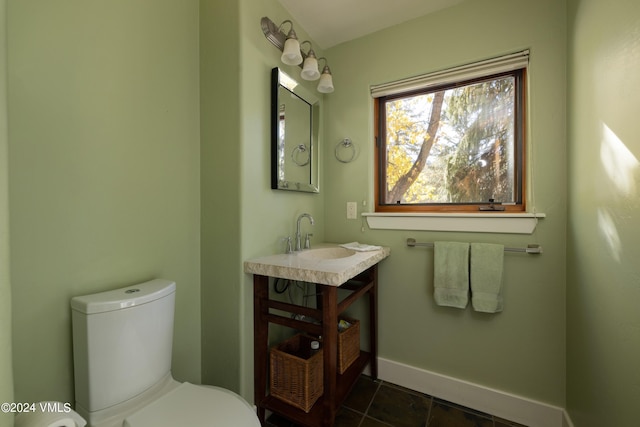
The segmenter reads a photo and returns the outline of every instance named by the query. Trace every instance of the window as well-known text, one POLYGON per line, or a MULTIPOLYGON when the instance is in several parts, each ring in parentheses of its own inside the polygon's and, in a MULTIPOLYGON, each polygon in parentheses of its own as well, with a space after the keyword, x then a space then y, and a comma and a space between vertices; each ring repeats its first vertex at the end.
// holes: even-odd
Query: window
POLYGON ((524 174, 525 84, 528 55, 527 51, 504 57, 372 88, 376 109, 376 212, 478 211, 491 210, 524 211, 524 174))

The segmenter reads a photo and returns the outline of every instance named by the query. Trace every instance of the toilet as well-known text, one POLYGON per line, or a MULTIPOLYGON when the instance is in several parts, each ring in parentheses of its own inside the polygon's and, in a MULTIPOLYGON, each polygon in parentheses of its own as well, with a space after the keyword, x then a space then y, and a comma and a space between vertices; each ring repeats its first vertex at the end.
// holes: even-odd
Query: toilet
POLYGON ((71 299, 75 385, 75 409, 88 423, 88 427, 172 427, 179 426, 202 427, 260 427, 260 423, 253 407, 241 397, 233 392, 219 387, 181 383, 173 379, 170 369, 171 361, 176 283, 172 281, 157 279, 124 288, 90 295, 75 297, 71 299))

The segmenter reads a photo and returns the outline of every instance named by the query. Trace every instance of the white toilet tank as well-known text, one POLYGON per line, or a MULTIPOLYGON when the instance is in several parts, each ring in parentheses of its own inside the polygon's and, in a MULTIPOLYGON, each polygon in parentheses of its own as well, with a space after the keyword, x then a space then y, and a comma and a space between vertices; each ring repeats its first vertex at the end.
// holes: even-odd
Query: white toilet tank
POLYGON ((73 345, 76 405, 90 412, 98 411, 123 402, 147 390, 170 372, 172 347, 175 294, 175 282, 157 279, 120 289, 84 296, 76 297, 71 300, 73 333, 73 345))

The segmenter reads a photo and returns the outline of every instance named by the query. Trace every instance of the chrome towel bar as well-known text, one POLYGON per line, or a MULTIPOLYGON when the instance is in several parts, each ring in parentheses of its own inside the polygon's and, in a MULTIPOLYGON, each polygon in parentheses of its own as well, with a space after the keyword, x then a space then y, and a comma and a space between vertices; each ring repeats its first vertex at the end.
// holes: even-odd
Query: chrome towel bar
MULTIPOLYGON (((541 246, 537 244, 530 244, 525 248, 521 248, 505 247, 504 250, 506 252, 520 252, 530 254, 541 254, 543 251, 541 246)), ((416 242, 416 240, 412 238, 407 238, 407 246, 412 247, 420 246, 425 247, 434 248, 434 242, 428 242, 422 243, 416 242)))

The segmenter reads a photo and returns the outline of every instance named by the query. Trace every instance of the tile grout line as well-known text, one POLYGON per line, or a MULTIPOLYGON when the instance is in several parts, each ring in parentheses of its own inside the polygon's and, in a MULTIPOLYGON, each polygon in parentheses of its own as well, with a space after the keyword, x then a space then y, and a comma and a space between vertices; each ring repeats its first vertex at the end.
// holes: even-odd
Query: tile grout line
POLYGON ((429 410, 427 414, 427 418, 425 422, 425 427, 429 427, 430 421, 430 416, 433 406, 434 400, 433 396, 431 396, 429 395, 430 404, 429 405, 429 410))
POLYGON ((358 425, 358 427, 362 427, 361 426, 364 422, 364 421, 367 416, 369 410, 382 384, 382 380, 377 380, 379 381, 375 391, 372 396, 364 412, 363 416, 358 425))

